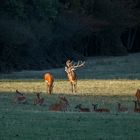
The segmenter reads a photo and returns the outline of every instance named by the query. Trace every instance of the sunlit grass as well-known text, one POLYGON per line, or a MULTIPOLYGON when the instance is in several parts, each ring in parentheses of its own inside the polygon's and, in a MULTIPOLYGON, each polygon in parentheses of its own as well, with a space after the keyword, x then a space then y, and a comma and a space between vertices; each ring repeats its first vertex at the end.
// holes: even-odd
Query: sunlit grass
MULTIPOLYGON (((74 94, 81 95, 134 95, 136 91, 136 89, 140 87, 140 80, 79 80, 77 84, 77 93, 74 94)), ((44 81, 32 82, 34 81, 17 81, 13 81, 9 82, 0 82, 0 91, 3 92, 15 92, 16 89, 22 92, 29 93, 41 92, 45 94, 46 94, 46 86, 44 81)), ((53 94, 68 94, 73 95, 73 93, 71 91, 71 87, 69 82, 64 80, 56 80, 54 84, 53 94)))

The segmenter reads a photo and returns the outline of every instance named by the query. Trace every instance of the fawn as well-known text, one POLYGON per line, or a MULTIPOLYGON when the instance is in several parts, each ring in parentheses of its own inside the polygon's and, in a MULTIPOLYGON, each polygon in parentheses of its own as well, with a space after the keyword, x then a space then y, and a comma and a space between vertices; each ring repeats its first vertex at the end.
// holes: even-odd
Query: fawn
POLYGON ((69 102, 68 101, 65 97, 60 97, 59 95, 59 99, 60 99, 58 103, 53 104, 49 106, 49 110, 52 111, 66 111, 68 106, 69 106, 69 102))
POLYGON ((98 112, 110 112, 110 110, 106 108, 101 108, 97 109, 98 104, 92 104, 93 108, 93 111, 98 112))
POLYGON ((15 99, 14 97, 14 102, 19 103, 26 103, 27 101, 26 97, 20 92, 17 90, 16 89, 15 99))
POLYGON ((137 89, 136 94, 135 92, 135 96, 137 99, 138 106, 140 107, 140 89, 137 89))
POLYGON ((134 110, 134 112, 136 112, 140 113, 140 108, 137 107, 138 101, 134 101, 135 105, 134 110))
POLYGON ((44 98, 42 98, 40 97, 40 93, 36 93, 37 98, 35 99, 34 100, 34 105, 38 105, 36 104, 41 105, 44 103, 44 98))
POLYGON ((74 108, 79 110, 79 112, 90 112, 90 109, 89 108, 85 108, 81 107, 83 105, 79 104, 74 108))
POLYGON ((128 108, 124 107, 123 108, 119 102, 118 105, 118 112, 128 112, 128 108))

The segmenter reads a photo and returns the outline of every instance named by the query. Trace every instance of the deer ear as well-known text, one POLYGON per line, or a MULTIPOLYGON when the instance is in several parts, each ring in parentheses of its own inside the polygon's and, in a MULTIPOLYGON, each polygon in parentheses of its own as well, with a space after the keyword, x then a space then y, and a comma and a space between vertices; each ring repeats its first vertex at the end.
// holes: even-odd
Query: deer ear
POLYGON ((66 61, 66 66, 68 67, 72 66, 73 61, 69 60, 66 61))

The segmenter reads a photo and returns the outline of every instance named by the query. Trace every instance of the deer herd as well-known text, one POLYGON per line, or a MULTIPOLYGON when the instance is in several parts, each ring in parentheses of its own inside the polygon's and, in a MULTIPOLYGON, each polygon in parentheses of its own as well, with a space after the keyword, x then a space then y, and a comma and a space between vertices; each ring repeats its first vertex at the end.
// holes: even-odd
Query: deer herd
MULTIPOLYGON (((75 71, 76 69, 84 66, 85 64, 86 63, 82 61, 78 61, 76 65, 73 61, 67 60, 66 62, 65 71, 67 75, 69 81, 71 85, 71 91, 72 93, 76 93, 77 91, 77 76, 75 71)), ((69 102, 67 98, 61 95, 58 96, 59 101, 55 103, 48 106, 48 110, 51 111, 67 111, 70 106, 69 102)), ((75 109, 79 112, 110 112, 110 109, 106 108, 98 108, 98 104, 91 104, 92 107, 90 108, 82 107, 82 104, 77 104, 79 105, 76 105, 74 109, 75 109)), ((48 94, 52 95, 52 91, 54 86, 54 78, 52 74, 50 73, 46 73, 44 76, 44 80, 46 84, 48 94)), ((14 102, 20 104, 24 104, 28 103, 26 96, 22 93, 20 91, 16 90, 15 96, 14 98, 14 102)), ((135 96, 137 100, 134 100, 134 107, 133 111, 136 112, 140 113, 140 89, 137 89, 135 96)), ((39 106, 45 105, 45 100, 40 94, 42 93, 36 93, 36 97, 33 100, 33 105, 41 105, 39 106)), ((122 104, 118 102, 117 105, 117 112, 128 112, 128 108, 121 105, 122 104)))

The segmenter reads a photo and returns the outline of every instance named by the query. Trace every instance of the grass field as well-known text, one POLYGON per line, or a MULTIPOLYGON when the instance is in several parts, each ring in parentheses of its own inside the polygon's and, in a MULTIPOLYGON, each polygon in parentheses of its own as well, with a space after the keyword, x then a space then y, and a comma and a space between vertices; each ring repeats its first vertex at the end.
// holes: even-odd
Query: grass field
POLYGON ((27 71, 15 72, 8 74, 0 74, 0 140, 139 140, 140 134, 139 132, 140 128, 139 121, 140 123, 140 113, 133 113, 134 104, 132 101, 136 99, 135 94, 137 88, 140 88, 140 53, 139 53, 121 57, 98 57, 88 58, 86 61, 86 66, 82 69, 77 70, 78 79, 78 91, 75 95, 70 92, 70 85, 66 78, 66 75, 63 68, 46 70, 42 71, 27 71), (64 95, 70 101, 70 106, 66 112, 51 112, 47 110, 49 105, 58 101, 58 95, 64 95), (96 112, 84 113, 78 112, 75 110, 75 106, 80 103, 85 107, 92 109, 92 103, 96 103, 99 104, 99 107, 105 107, 110 109, 112 111, 109 113, 94 113, 96 112), (55 83, 53 93, 51 96, 47 95, 44 81, 43 80, 43 74, 48 71, 52 72, 55 78, 55 83), (28 100, 28 104, 15 104, 13 100, 16 88, 27 96, 28 100), (36 92, 41 92, 43 97, 45 98, 45 106, 37 106, 33 105, 33 101, 36 92), (124 107, 125 105, 128 109, 128 113, 118 113, 116 109, 117 107, 117 102, 121 102, 124 107))

